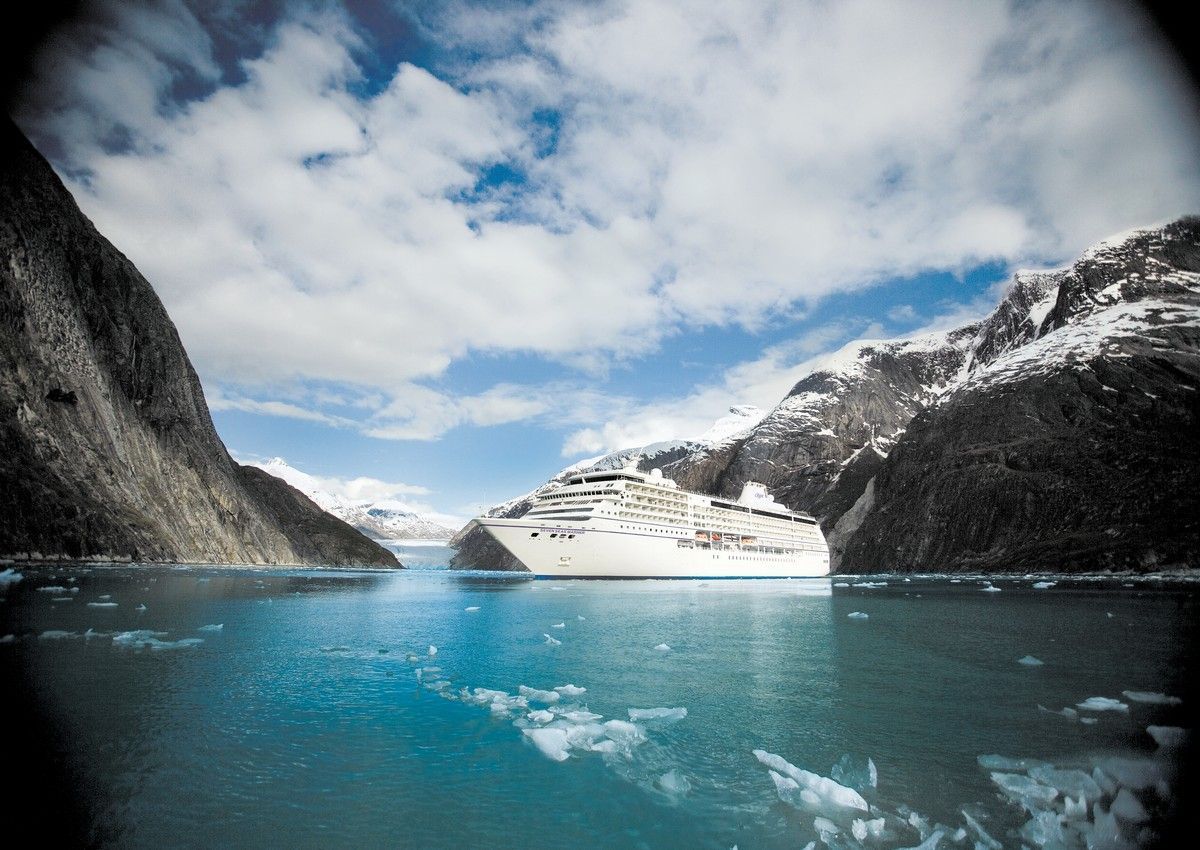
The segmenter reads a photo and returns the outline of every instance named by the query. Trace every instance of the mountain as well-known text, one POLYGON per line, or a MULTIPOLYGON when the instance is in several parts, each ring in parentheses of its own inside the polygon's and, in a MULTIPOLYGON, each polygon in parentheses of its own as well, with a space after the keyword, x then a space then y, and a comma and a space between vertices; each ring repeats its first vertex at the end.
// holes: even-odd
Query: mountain
MULTIPOLYGON (((986 319, 956 329, 899 340, 853 342, 821 360, 770 413, 739 434, 654 463, 687 489, 735 498, 746 480, 765 483, 780 502, 818 516, 828 537, 834 566, 842 572, 903 571, 1148 569, 1195 563, 1200 551, 1196 481, 1200 479, 1200 456, 1194 436, 1200 409, 1200 218, 1186 218, 1161 228, 1134 231, 1093 247, 1067 269, 1017 273, 1001 302, 986 319)), ((461 534, 459 558, 477 565, 500 563, 476 538, 461 534)), ((529 503, 518 500, 503 507, 511 517, 524 513, 529 503)))
POLYGON ((286 482, 303 493, 323 510, 354 527, 362 533, 376 540, 447 540, 455 534, 454 530, 420 514, 402 502, 391 500, 353 500, 333 493, 324 487, 320 480, 288 464, 284 459, 276 457, 264 462, 250 464, 286 482))
POLYGON ((49 166, 10 121, 0 128, 0 395, 0 556, 220 563, 399 566, 392 554, 325 512, 298 491, 266 473, 234 463, 215 432, 199 382, 172 323, 155 292, 130 261, 98 233, 49 166))

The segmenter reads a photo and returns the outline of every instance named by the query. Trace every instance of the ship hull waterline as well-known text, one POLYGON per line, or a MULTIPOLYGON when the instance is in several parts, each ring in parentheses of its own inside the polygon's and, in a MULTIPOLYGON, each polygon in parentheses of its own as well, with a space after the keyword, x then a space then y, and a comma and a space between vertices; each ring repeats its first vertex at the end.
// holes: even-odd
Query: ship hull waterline
POLYGON ((828 551, 801 551, 785 554, 773 554, 730 548, 686 548, 679 546, 680 536, 641 534, 601 528, 584 528, 572 523, 540 524, 518 519, 480 518, 472 521, 491 535, 535 576, 559 578, 713 578, 811 578, 829 576, 828 551))

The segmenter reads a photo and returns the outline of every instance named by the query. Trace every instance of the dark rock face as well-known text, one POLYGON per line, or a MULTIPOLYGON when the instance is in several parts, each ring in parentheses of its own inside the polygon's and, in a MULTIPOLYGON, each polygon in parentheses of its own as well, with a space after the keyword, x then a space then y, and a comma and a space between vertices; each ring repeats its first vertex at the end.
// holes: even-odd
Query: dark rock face
POLYGON ((285 483, 232 462, 213 427, 197 377, 158 297, 136 268, 93 228, 49 166, 7 119, 0 128, 0 391, 0 554, 221 563, 398 565, 391 554, 325 513, 285 483))

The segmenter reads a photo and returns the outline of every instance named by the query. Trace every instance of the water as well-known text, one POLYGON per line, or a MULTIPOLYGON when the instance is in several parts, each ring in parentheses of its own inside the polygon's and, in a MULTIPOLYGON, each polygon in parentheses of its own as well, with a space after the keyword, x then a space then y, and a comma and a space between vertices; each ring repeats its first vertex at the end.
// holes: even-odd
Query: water
MULTIPOLYGON (((1147 725, 1191 726, 1196 596, 1187 586, 1078 582, 1035 591, 1031 580, 995 581, 1001 592, 984 592, 979 581, 889 579, 876 588, 832 587, 830 581, 570 582, 426 570, 398 573, 101 567, 29 570, 0 594, 1 667, 18 688, 7 726, 41 751, 7 766, 23 780, 8 800, 51 836, 121 847, 283 846, 725 848, 794 848, 818 838, 813 815, 785 803, 752 751, 761 748, 826 777, 844 753, 878 768, 878 786, 862 793, 887 818, 893 834, 866 847, 913 846, 923 837, 916 828, 896 826, 912 809, 929 822, 958 828, 964 805, 1009 847, 1028 816, 1002 796, 976 757, 991 753, 1087 767, 1108 755, 1153 756, 1147 725), (457 696, 462 688, 488 687, 516 696, 520 684, 543 690, 570 683, 588 690, 561 701, 627 721, 629 708, 687 708, 682 720, 645 720, 643 741, 611 754, 573 749, 561 763, 541 752, 517 724, 533 725, 522 708, 505 717, 457 696), (1048 713, 1095 696, 1123 699, 1129 711, 1078 713, 1097 718, 1091 725, 1048 713), (1123 689, 1183 696, 1182 706, 1131 703, 1123 689), (135 648, 134 638, 160 641, 135 648)), ((1187 772, 1169 777, 1171 796, 1183 796, 1187 772)), ((1159 759, 1178 771, 1187 759, 1159 759)))

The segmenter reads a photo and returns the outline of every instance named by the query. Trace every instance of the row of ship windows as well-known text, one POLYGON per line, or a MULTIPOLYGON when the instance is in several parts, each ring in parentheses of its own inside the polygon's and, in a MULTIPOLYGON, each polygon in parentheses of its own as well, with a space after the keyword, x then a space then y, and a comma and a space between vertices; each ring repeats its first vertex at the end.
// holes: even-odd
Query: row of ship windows
MULTIPOLYGON (((550 538, 573 539, 576 535, 572 533, 550 533, 546 536, 550 538)), ((532 532, 529 538, 536 538, 540 536, 540 532, 532 532)))

